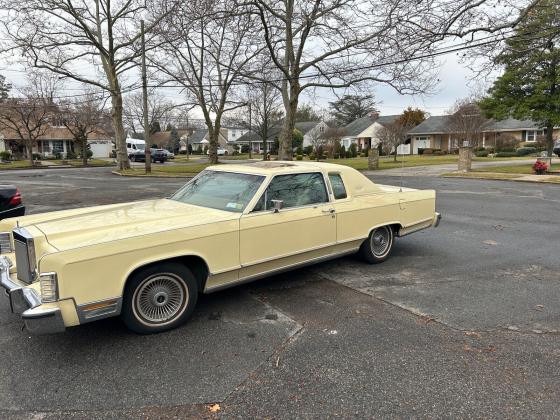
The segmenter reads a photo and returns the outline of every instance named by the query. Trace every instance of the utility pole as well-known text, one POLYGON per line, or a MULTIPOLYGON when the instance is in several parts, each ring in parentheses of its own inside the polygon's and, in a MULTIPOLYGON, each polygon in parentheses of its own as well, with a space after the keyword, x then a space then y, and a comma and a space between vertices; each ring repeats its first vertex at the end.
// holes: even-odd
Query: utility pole
POLYGON ((251 137, 252 133, 251 118, 251 102, 248 102, 248 104, 249 110, 248 108, 249 114, 249 159, 252 159, 252 146, 251 137))
POLYGON ((189 139, 190 135, 189 120, 188 112, 187 110, 186 119, 186 159, 188 162, 189 158, 189 139))
POLYGON ((147 82, 146 68, 145 47, 145 39, 144 20, 141 20, 141 37, 142 59, 142 80, 143 102, 143 115, 144 129, 145 151, 145 171, 147 174, 151 173, 151 169, 150 130, 148 119, 148 105, 147 82))

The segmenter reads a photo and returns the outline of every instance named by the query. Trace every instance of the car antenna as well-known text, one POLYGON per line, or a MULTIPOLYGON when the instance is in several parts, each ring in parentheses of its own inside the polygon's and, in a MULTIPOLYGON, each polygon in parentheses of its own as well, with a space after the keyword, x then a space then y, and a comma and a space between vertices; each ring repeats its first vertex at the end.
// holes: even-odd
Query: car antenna
MULTIPOLYGON (((404 161, 405 155, 404 153, 400 155, 402 160, 401 164, 400 183, 400 191, 398 192, 402 192, 403 185, 404 167, 404 161)), ((397 146, 397 150, 396 152, 398 157, 398 150, 399 148, 397 146)))

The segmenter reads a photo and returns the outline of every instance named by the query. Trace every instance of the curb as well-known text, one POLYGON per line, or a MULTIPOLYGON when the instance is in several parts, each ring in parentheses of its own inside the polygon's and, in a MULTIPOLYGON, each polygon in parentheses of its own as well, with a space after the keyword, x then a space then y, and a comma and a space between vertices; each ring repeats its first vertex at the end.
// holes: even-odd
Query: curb
POLYGON ((111 171, 112 174, 123 177, 144 178, 165 178, 178 179, 193 178, 196 174, 180 176, 169 176, 149 175, 144 175, 126 174, 122 174, 117 171, 111 171))
POLYGON ((440 175, 440 177, 447 178, 457 178, 475 180, 479 180, 502 181, 507 181, 522 182, 536 184, 545 184, 560 185, 560 176, 558 182, 545 180, 539 181, 530 180, 526 179, 514 178, 495 178, 475 177, 463 176, 457 175, 459 176, 440 175))
POLYGON ((31 167, 5 168, 0 168, 0 172, 20 171, 23 170, 36 170, 57 169, 77 169, 100 168, 104 168, 113 167, 116 165, 101 165, 85 166, 59 165, 49 165, 51 166, 31 167))

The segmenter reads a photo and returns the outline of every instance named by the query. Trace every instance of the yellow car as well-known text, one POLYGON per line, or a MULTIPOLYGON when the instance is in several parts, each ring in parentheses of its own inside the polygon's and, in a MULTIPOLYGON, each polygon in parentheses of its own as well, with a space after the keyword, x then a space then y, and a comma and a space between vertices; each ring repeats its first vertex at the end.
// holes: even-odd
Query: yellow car
POLYGON ((34 334, 61 332, 67 327, 119 315, 130 329, 139 333, 156 333, 180 326, 192 315, 199 292, 208 293, 305 265, 357 252, 369 263, 380 263, 389 256, 396 237, 406 235, 439 224, 440 216, 435 210, 435 192, 431 190, 416 190, 375 184, 359 172, 349 167, 325 163, 276 161, 239 165, 229 164, 209 167, 169 198, 61 211, 7 219, 0 222, 0 283, 8 292, 13 312, 20 313, 28 330, 34 334))

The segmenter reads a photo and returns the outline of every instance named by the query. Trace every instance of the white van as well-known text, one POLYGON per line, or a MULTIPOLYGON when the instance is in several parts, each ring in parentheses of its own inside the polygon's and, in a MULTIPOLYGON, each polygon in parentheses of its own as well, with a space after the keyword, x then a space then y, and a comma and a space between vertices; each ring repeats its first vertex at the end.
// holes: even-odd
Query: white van
POLYGON ((140 139, 127 138, 126 140, 127 150, 127 155, 129 156, 139 151, 144 151, 145 149, 145 141, 140 139))

